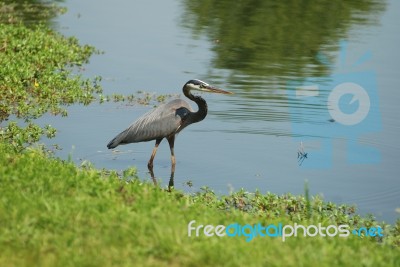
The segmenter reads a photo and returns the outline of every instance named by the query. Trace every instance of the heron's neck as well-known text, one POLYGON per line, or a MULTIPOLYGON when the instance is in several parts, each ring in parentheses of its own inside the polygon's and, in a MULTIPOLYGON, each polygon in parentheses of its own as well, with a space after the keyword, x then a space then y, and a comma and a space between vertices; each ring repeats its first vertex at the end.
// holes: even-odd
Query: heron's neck
POLYGON ((196 103, 198 107, 198 111, 196 112, 191 113, 190 123, 195 123, 201 121, 207 116, 208 108, 206 101, 201 97, 192 95, 189 90, 189 92, 185 92, 185 96, 196 103))

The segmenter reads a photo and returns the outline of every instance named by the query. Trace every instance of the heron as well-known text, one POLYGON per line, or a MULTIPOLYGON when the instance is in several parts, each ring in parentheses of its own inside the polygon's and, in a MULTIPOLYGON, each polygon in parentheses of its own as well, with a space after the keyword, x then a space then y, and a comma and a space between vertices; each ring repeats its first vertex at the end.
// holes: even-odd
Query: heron
POLYGON ((201 97, 197 95, 193 95, 190 91, 197 91, 222 94, 234 94, 232 93, 210 85, 207 83, 197 79, 193 79, 185 83, 182 90, 185 96, 196 103, 199 111, 195 112, 187 102, 181 99, 176 99, 161 105, 145 114, 140 117, 126 129, 120 133, 107 144, 108 149, 112 149, 118 146, 132 143, 145 142, 155 140, 155 145, 148 163, 148 168, 152 174, 153 165, 153 161, 156 155, 158 147, 162 140, 166 138, 169 144, 171 156, 171 161, 172 173, 174 172, 176 163, 174 151, 174 144, 176 135, 189 125, 195 123, 202 121, 206 116, 208 111, 208 107, 206 101, 201 97))

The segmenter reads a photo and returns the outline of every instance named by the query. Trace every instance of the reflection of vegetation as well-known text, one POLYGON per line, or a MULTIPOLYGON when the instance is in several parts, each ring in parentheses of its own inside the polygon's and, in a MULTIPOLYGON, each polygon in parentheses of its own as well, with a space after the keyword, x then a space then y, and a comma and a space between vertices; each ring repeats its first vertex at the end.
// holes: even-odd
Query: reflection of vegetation
POLYGON ((213 61, 213 68, 237 71, 242 74, 254 76, 303 77, 308 76, 320 76, 326 74, 329 67, 319 62, 317 55, 323 46, 337 44, 339 39, 345 37, 352 24, 366 24, 371 23, 371 13, 382 11, 385 5, 378 1, 370 0, 353 1, 329 0, 318 1, 314 0, 292 1, 276 1, 258 0, 238 1, 234 2, 226 0, 219 1, 207 0, 191 1, 185 0, 186 13, 183 18, 185 26, 191 27, 196 35, 205 32, 214 44, 215 57, 213 61))
POLYGON ((38 0, 5 0, 0 3, 0 23, 22 23, 26 25, 30 25, 38 22, 47 23, 50 19, 54 17, 59 13, 65 12, 65 9, 60 7, 55 4, 49 4, 48 1, 46 2, 38 0))

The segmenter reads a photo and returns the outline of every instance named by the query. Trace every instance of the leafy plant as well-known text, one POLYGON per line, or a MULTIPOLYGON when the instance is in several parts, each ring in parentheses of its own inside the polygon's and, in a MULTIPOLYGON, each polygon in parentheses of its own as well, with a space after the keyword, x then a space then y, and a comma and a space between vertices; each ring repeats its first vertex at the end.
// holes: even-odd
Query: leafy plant
POLYGON ((17 148, 30 144, 39 140, 44 133, 48 137, 53 137, 57 131, 49 125, 42 127, 32 121, 46 113, 67 116, 66 106, 76 103, 89 104, 102 90, 99 84, 100 78, 86 79, 79 75, 79 67, 86 63, 91 55, 98 52, 92 47, 87 45, 81 46, 76 38, 67 38, 44 26, 37 26, 29 29, 21 24, 17 25, 0 24, 0 61, 3 65, 0 69, 0 89, 1 93, 0 104, 0 140, 7 141, 17 148), (26 122, 26 127, 19 126, 14 122, 4 125, 10 118, 26 122))

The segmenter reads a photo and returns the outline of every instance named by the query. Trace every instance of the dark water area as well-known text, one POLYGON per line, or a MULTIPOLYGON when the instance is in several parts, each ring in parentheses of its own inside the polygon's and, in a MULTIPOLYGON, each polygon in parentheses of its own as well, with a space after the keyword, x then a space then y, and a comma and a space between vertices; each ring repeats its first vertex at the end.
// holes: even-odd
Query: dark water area
MULTIPOLYGON (((175 145, 176 160, 175 187, 190 192, 196 191, 204 185, 221 195, 241 188, 253 192, 257 189, 263 192, 302 194, 307 179, 311 194, 321 194, 325 200, 356 205, 362 214, 373 213, 378 219, 393 223, 400 215, 396 211, 400 206, 399 114, 400 93, 397 89, 400 79, 398 46, 400 41, 399 19, 397 13, 400 8, 399 1, 300 1, 279 2, 273 1, 177 1, 116 2, 87 0, 62 2, 68 9, 67 13, 52 20, 54 27, 67 36, 75 36, 84 44, 94 45, 105 53, 93 57, 84 74, 91 77, 101 74, 105 93, 133 94, 139 90, 161 94, 178 94, 186 81, 197 78, 235 93, 231 96, 203 94, 209 105, 209 114, 204 121, 190 126, 178 135, 175 145), (308 154, 301 162, 298 158, 299 152, 308 154)), ((154 142, 146 142, 118 147, 119 154, 106 149, 107 142, 152 107, 114 103, 70 107, 68 118, 45 116, 40 120, 57 128, 59 132, 56 138, 45 142, 49 144, 57 143, 64 149, 57 154, 65 159, 70 153, 77 163, 87 159, 99 168, 122 170, 135 165, 141 178, 151 179, 146 167, 154 142)), ((154 165, 155 176, 166 186, 170 173, 169 147, 165 141, 160 146, 154 165)))
POLYGON ((53 19, 58 15, 65 12, 65 8, 58 4, 62 3, 62 0, 49 1, 33 0, 2 0, 0 3, 0 23, 17 24, 21 23, 29 27, 39 24, 53 25, 53 19))

